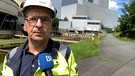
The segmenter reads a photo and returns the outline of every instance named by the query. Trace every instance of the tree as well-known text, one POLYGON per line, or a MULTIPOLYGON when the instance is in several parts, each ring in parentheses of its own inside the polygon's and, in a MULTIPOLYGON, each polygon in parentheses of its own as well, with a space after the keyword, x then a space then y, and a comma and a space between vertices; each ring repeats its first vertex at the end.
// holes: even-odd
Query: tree
POLYGON ((125 36, 131 38, 135 38, 135 0, 131 0, 129 4, 124 4, 124 9, 123 7, 122 12, 125 14, 121 16, 118 21, 119 21, 120 25, 116 27, 119 27, 119 29, 121 32, 121 36, 125 36))
POLYGON ((68 21, 68 18, 66 17, 62 20, 67 21, 68 21))
POLYGON ((104 25, 102 23, 101 25, 101 29, 103 30, 104 29, 104 25))
POLYGON ((54 18, 52 22, 52 26, 53 28, 57 28, 58 30, 59 20, 58 18, 54 18))
POLYGON ((57 35, 59 31, 58 32, 59 20, 58 18, 54 18, 52 22, 52 36, 56 36, 57 35))
POLYGON ((116 32, 120 32, 120 26, 118 24, 115 28, 115 30, 116 32))

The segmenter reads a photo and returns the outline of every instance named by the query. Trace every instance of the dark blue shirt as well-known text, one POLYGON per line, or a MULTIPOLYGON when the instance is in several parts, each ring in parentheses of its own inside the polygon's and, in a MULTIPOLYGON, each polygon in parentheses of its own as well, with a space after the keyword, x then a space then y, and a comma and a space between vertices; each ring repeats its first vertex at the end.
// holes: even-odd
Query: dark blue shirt
MULTIPOLYGON (((23 50, 23 53, 21 65, 20 72, 20 76, 34 76, 34 74, 38 68, 38 55, 40 54, 36 55, 36 56, 30 52, 29 51, 28 45, 27 44, 23 50)), ((48 53, 53 57, 51 58, 56 58, 57 56, 56 45, 58 48, 58 45, 54 44, 53 44, 52 40, 49 39, 47 47, 44 51, 39 54, 43 53, 48 53)))
POLYGON ((35 76, 32 74, 34 74, 38 67, 38 60, 37 56, 39 55, 36 56, 33 54, 29 52, 28 48, 25 48, 23 51, 22 63, 21 64, 20 76, 35 76))

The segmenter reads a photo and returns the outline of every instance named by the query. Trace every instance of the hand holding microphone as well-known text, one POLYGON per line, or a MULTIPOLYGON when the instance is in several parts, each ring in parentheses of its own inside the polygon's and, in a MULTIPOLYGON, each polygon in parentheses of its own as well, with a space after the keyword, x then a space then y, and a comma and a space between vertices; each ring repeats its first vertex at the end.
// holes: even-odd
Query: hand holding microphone
POLYGON ((51 69, 55 66, 54 65, 52 57, 51 58, 50 54, 46 53, 41 53, 38 57, 38 63, 41 71, 44 72, 45 72, 46 76, 53 76, 51 69))

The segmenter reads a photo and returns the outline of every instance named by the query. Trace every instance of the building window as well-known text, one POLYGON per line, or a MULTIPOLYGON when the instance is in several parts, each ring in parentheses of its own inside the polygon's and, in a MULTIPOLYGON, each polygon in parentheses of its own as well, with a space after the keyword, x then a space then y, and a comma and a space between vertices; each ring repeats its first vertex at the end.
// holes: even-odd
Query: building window
POLYGON ((85 17, 72 17, 72 19, 85 19, 85 20, 89 18, 85 17))
POLYGON ((93 3, 93 0, 89 0, 87 1, 93 3))
POLYGON ((100 25, 100 23, 94 22, 89 22, 86 24, 91 25, 100 25))

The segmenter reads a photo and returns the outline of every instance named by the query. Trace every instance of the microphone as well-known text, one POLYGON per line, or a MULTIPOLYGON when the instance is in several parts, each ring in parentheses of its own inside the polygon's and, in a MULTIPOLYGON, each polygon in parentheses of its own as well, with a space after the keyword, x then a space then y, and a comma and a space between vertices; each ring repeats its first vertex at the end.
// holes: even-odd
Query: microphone
POLYGON ((51 55, 50 57, 50 54, 46 53, 41 53, 38 57, 38 63, 41 71, 44 72, 45 72, 46 76, 53 76, 52 71, 51 69, 55 66, 54 65, 51 55))

